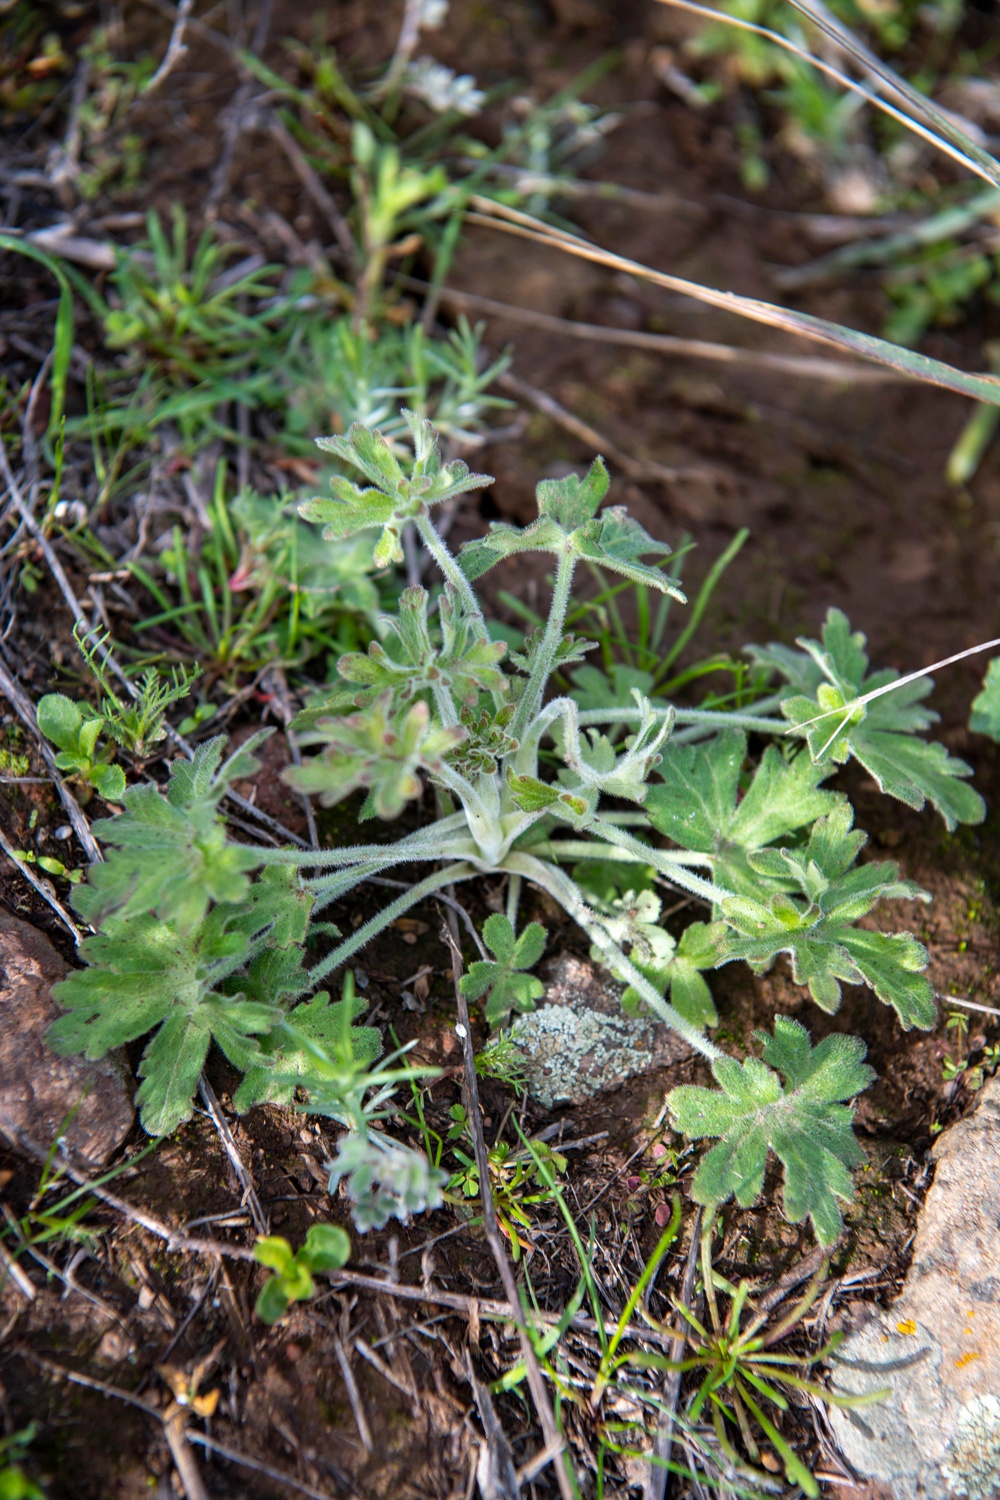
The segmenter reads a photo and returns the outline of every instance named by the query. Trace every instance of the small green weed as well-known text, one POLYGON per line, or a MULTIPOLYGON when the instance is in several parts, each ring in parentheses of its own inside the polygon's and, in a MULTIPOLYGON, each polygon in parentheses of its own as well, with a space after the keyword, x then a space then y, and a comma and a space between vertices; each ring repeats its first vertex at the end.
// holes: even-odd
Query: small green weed
POLYGON ((28 1426, 0 1440, 0 1500, 45 1500, 44 1492, 39 1486, 29 1479, 23 1467, 27 1451, 37 1434, 39 1425, 32 1421, 28 1426))
MULTIPOLYGON (((533 1250, 531 1209, 553 1201, 552 1182, 566 1172, 567 1157, 542 1141, 532 1141, 526 1146, 515 1150, 507 1141, 499 1141, 487 1151, 490 1189, 498 1225, 510 1244, 512 1258, 517 1264, 522 1254, 533 1250)), ((448 1180, 448 1191, 465 1199, 478 1199, 481 1195, 480 1174, 473 1152, 472 1137, 466 1110, 460 1103, 449 1110, 453 1123, 447 1135, 452 1154, 460 1164, 448 1180)))
POLYGON ((303 1246, 295 1253, 287 1240, 279 1236, 258 1237, 254 1247, 254 1259, 274 1273, 266 1282, 256 1301, 254 1312, 264 1323, 273 1324, 282 1318, 291 1302, 309 1300, 315 1293, 314 1275, 319 1272, 339 1269, 347 1263, 350 1255, 350 1241, 345 1231, 338 1226, 326 1224, 314 1224, 309 1227, 303 1246))
POLYGON ((150 666, 136 680, 134 697, 120 695, 113 685, 106 664, 109 634, 96 632, 81 633, 80 627, 74 627, 74 640, 105 695, 99 707, 77 703, 60 693, 47 694, 37 703, 38 728, 59 750, 54 762, 82 785, 88 795, 93 788, 108 802, 119 802, 126 789, 125 771, 113 761, 116 745, 140 762, 167 736, 166 709, 188 697, 200 668, 189 671, 173 668, 169 677, 150 666), (108 742, 99 745, 103 735, 108 742))
MULTIPOLYGON (((686 1337, 690 1353, 677 1363, 654 1355, 643 1358, 647 1367, 697 1374, 699 1384, 686 1409, 686 1421, 693 1425, 709 1414, 721 1452, 748 1478, 746 1463, 728 1435, 735 1428, 752 1463, 759 1466, 762 1453, 753 1428, 763 1433, 779 1456, 789 1483, 800 1487, 813 1500, 821 1494, 818 1482, 780 1431, 769 1409, 788 1412, 788 1392, 800 1392, 825 1403, 852 1407, 873 1404, 890 1394, 883 1390, 862 1398, 840 1397, 796 1372, 820 1364, 843 1340, 844 1335, 836 1332, 824 1347, 809 1355, 773 1353, 774 1348, 798 1328, 824 1288, 828 1267, 826 1260, 820 1265, 798 1303, 772 1323, 767 1313, 752 1310, 751 1284, 744 1279, 735 1287, 713 1270, 711 1248, 715 1214, 707 1212, 701 1235, 702 1284, 709 1313, 709 1327, 675 1297, 674 1307, 687 1326, 686 1337), (729 1310, 723 1318, 718 1305, 717 1291, 729 1297, 729 1310)), ((759 1470, 753 1477, 766 1483, 768 1476, 759 1470)))

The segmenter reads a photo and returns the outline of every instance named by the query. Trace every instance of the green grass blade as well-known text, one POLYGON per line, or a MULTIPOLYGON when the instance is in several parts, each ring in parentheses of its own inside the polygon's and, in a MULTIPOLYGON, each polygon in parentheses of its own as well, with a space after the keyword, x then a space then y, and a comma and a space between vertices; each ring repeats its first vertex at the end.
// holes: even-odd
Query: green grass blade
POLYGON ((59 286, 59 300, 54 332, 53 354, 51 380, 52 395, 50 415, 46 435, 51 441, 58 434, 64 408, 66 386, 73 345, 74 327, 74 310, 72 290, 68 279, 59 263, 50 255, 16 235, 0 230, 0 250, 23 255, 39 263, 53 275, 59 286))
POLYGON ((861 69, 877 78, 891 92, 902 98, 914 113, 920 115, 977 166, 980 176, 1000 188, 1000 164, 968 136, 950 116, 940 110, 924 95, 882 62, 875 54, 856 39, 848 28, 840 24, 820 5, 799 0, 789 0, 790 4, 814 26, 825 34, 839 48, 849 53, 861 69))
POLYGON ((748 528, 741 528, 725 550, 716 560, 702 584, 689 615, 687 623, 672 647, 663 658, 661 668, 657 675, 658 683, 668 673, 670 668, 680 655, 698 628, 709 602, 722 575, 741 550, 750 535, 748 528))
POLYGON ((628 273, 705 304, 797 336, 808 338, 883 366, 904 376, 970 396, 992 406, 1000 406, 1000 378, 990 375, 965 372, 888 341, 820 318, 737 294, 714 289, 647 267, 626 257, 621 257, 564 232, 559 232, 528 215, 479 197, 473 201, 477 211, 469 215, 470 222, 563 250, 567 254, 628 273))

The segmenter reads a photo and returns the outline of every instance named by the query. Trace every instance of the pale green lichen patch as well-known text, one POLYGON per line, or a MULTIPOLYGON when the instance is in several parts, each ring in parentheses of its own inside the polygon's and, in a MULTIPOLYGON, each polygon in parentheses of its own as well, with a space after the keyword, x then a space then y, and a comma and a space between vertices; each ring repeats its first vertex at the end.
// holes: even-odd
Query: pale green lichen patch
POLYGON ((654 1056, 653 1024, 586 1010, 577 1010, 555 1003, 518 1018, 511 1032, 512 1041, 525 1052, 525 1068, 530 1094, 546 1108, 558 1102, 578 1102, 615 1087, 652 1065, 654 1056))

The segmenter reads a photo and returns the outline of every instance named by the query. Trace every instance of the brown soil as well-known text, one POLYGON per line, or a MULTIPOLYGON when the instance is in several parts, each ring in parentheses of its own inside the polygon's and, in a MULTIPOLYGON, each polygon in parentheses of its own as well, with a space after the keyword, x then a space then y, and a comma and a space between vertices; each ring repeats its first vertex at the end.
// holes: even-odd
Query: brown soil
MULTIPOLYGON (((162 1421, 170 1395, 159 1366, 187 1369, 214 1352, 203 1386, 221 1393, 212 1421, 191 1423, 220 1448, 194 1450, 209 1496, 449 1496, 471 1494, 480 1430, 468 1360, 482 1382, 497 1378, 518 1357, 514 1334, 495 1322, 338 1283, 267 1331, 251 1313, 264 1273, 247 1262, 172 1251, 139 1224, 101 1206, 87 1217, 94 1239, 51 1249, 53 1274, 24 1259, 37 1294, 29 1304, 7 1283, 0 1348, 0 1407, 12 1428, 39 1423, 31 1459, 52 1500, 126 1500, 179 1493, 162 1421), (226 1448, 271 1469, 271 1474, 226 1459, 226 1448), (58 1370, 81 1372, 97 1386, 69 1384, 58 1370)), ((698 643, 705 652, 815 632, 832 604, 868 634, 873 661, 908 670, 997 634, 995 577, 1000 556, 1000 450, 987 457, 969 494, 949 490, 942 467, 968 410, 961 398, 906 383, 839 384, 574 340, 537 325, 489 318, 490 346, 514 345, 513 370, 635 459, 702 473, 679 483, 614 478, 614 494, 657 536, 694 538, 693 585, 741 525, 753 535, 715 594, 698 643)), ((771 270, 815 255, 816 187, 775 149, 773 188, 752 202, 741 190, 726 107, 696 114, 659 87, 649 66, 649 47, 674 35, 669 11, 652 3, 604 7, 592 0, 485 7, 455 0, 455 26, 435 51, 488 85, 512 79, 542 97, 614 46, 621 59, 590 95, 626 114, 590 175, 634 191, 632 199, 585 198, 565 210, 598 244, 651 266, 754 296, 776 298, 771 270)), ((777 1011, 804 1019, 816 1038, 835 1028, 863 1035, 879 1079, 858 1105, 858 1126, 869 1156, 834 1264, 842 1318, 858 1299, 893 1296, 905 1267, 934 1134, 974 1102, 967 1083, 942 1078, 947 1031, 902 1033, 889 1010, 851 990, 836 1018, 822 1015, 780 966, 764 979, 731 967, 713 977, 723 1040, 742 1050, 777 1011)), ((574 1110, 522 1112, 524 1128, 558 1127, 557 1139, 600 1138, 569 1156, 568 1199, 583 1226, 594 1215, 596 1277, 617 1310, 659 1236, 656 1211, 688 1183, 693 1156, 662 1122, 665 1091, 706 1072, 693 1061, 649 1074, 574 1110), (683 1154, 666 1172, 651 1150, 659 1141, 683 1154)), ((996 910, 1000 865, 996 819, 950 836, 931 812, 919 816, 845 775, 873 857, 892 858, 935 898, 888 914, 927 943, 936 990, 1000 1006, 996 910)), ((482 228, 468 233, 449 286, 551 316, 795 353, 789 340, 655 289, 482 228)), ((368 1014, 445 1071, 429 1097, 428 1123, 442 1131, 460 1094, 449 957, 433 905, 363 954, 368 1014), (426 982, 409 1010, 399 993, 423 969, 426 982)), ((125 208, 184 199, 195 216, 219 155, 221 113, 238 85, 223 55, 195 35, 189 56, 136 122, 151 143, 149 180, 125 208)), ((191 1232, 251 1245, 253 1232, 241 1189, 208 1117, 200 1116, 111 1186, 132 1205, 191 1232)), ((313 1220, 348 1221, 346 1204, 328 1197, 324 1168, 336 1131, 269 1107, 229 1123, 272 1229, 298 1245, 313 1220)), ((483 1235, 449 1210, 353 1242, 352 1270, 484 1300, 504 1295, 483 1235)), ((460 540, 497 516, 524 521, 537 477, 590 460, 589 446, 532 412, 521 441, 484 448, 475 462, 498 478, 481 507, 463 510, 453 534, 460 540)), ((808 1231, 783 1221, 778 1181, 754 1210, 727 1213, 719 1263, 725 1275, 772 1282, 812 1248, 808 1231)), ((243 136, 219 216, 248 236, 247 200, 273 207, 302 237, 327 236, 273 145, 243 136)), ((62 603, 45 583, 21 612, 15 662, 25 685, 43 692, 72 655, 62 603)), ((962 728, 982 671, 976 662, 942 675, 936 697, 948 749, 969 759, 991 808, 1000 794, 998 751, 962 728)), ((83 863, 79 848, 54 836, 65 817, 48 785, 8 787, 1 815, 6 838, 83 863)), ((551 1205, 535 1217, 528 1271, 540 1306, 561 1310, 578 1281, 572 1246, 551 1205)), ((322 21, 353 72, 385 57, 396 27, 369 6, 347 2, 322 21)), ((801 297, 804 309, 877 332, 881 298, 858 278, 801 297)), ((5 861, 0 867, 0 900, 71 953, 65 934, 5 861)), ((542 1444, 532 1410, 511 1395, 495 1400, 518 1465, 542 1444)), ((264 809, 297 829, 298 810, 274 781, 285 751, 276 735, 256 790, 264 809)), ((965 327, 929 338, 926 352, 974 368, 984 328, 965 327)), ((11 1155, 4 1194, 8 1213, 26 1215, 39 1174, 11 1155)), ((6 354, 13 384, 23 378, 25 328, 43 345, 49 323, 26 305, 6 354)), ((669 1256, 650 1307, 664 1317, 685 1269, 686 1239, 669 1256)), ((313 17, 279 4, 270 36, 312 35, 313 17)), ((162 51, 166 32, 154 8, 127 16, 138 37, 162 51)), ((483 1085, 488 1133, 499 1128, 512 1100, 496 1083, 483 1085)), ((6 717, 2 745, 45 775, 33 747, 6 717)), ((495 587, 529 593, 541 582, 518 565, 497 570, 495 587)), ((568 1420, 583 1471, 593 1438, 586 1417, 571 1410, 568 1420)), ((992 1017, 973 1014, 970 1053, 998 1039, 992 1017)), ((577 933, 547 916, 557 948, 586 951, 577 933)), ((224 1108, 235 1080, 216 1058, 210 1073, 224 1108)), ((607 1476, 607 1493, 626 1495, 635 1475, 624 1467, 607 1476)), ((94 19, 54 18, 71 46, 94 19)), ((811 1424, 795 1416, 802 1451, 818 1455, 811 1424)), ((556 1493, 549 1469, 529 1485, 538 1496, 556 1493)), ((476 920, 487 913, 486 891, 470 902, 476 920)))

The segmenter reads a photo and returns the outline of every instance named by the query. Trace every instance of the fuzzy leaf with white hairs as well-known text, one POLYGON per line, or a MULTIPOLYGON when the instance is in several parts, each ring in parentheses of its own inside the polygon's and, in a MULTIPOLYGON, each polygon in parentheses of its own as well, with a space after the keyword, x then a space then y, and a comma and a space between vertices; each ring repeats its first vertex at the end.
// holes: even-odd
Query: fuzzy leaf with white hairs
POLYGON ((503 559, 525 551, 548 551, 557 555, 568 553, 684 601, 679 585, 657 568, 639 562, 640 557, 651 554, 670 555, 674 549, 653 539, 621 506, 597 512, 610 484, 604 459, 596 458, 584 479, 573 473, 561 479, 541 481, 536 488, 539 518, 523 529, 504 523, 492 523, 488 535, 464 545, 458 560, 469 580, 478 578, 503 559))
POLYGON ((713 883, 738 895, 759 896, 762 885, 747 861, 752 853, 787 837, 837 806, 842 797, 817 785, 833 768, 815 767, 805 753, 787 759, 776 746, 768 746, 745 794, 739 798, 741 773, 746 759, 747 741, 742 730, 725 730, 704 743, 693 746, 666 743, 658 770, 661 781, 650 787, 643 805, 654 828, 684 848, 713 855, 713 883))
POLYGON ((136 917, 147 912, 194 932, 212 901, 236 902, 245 898, 250 888, 249 872, 261 864, 261 851, 228 841, 218 806, 233 782, 252 775, 259 765, 252 752, 272 731, 259 732, 222 763, 225 737, 217 737, 198 748, 192 761, 173 762, 165 798, 152 783, 132 787, 123 795, 124 813, 93 824, 94 833, 110 851, 105 861, 90 866, 87 883, 75 888, 73 906, 93 927, 114 911, 136 917))
POLYGON ((784 1166, 783 1200, 786 1217, 795 1224, 809 1216, 820 1244, 832 1245, 844 1228, 839 1203, 853 1199, 853 1185, 849 1169, 866 1161, 852 1131, 853 1110, 843 1104, 871 1084, 875 1071, 863 1061, 866 1050, 859 1038, 832 1034, 812 1048, 806 1029, 791 1018, 776 1016, 773 1037, 759 1032, 754 1035, 763 1043, 763 1060, 722 1058, 711 1065, 721 1091, 687 1085, 673 1089, 666 1102, 676 1128, 693 1140, 709 1137, 722 1138, 703 1158, 692 1181, 692 1196, 703 1205, 721 1204, 734 1196, 741 1207, 748 1207, 761 1195, 769 1152, 773 1151, 784 1166))
POLYGON ((759 973, 767 969, 781 952, 790 955, 794 981, 807 986, 813 998, 825 1011, 835 1012, 841 1000, 841 982, 868 985, 882 1002, 893 1005, 904 1028, 930 1029, 936 1016, 933 989, 925 975, 927 949, 908 933, 888 934, 856 928, 855 924, 883 899, 931 899, 917 885, 899 879, 895 863, 854 864, 868 836, 852 829, 853 811, 845 802, 815 824, 808 844, 799 849, 768 849, 749 854, 748 861, 755 873, 779 887, 769 900, 746 896, 732 897, 721 904, 722 915, 735 931, 722 943, 720 963, 745 960, 759 973))
POLYGON ((802 654, 783 647, 749 648, 755 662, 782 673, 799 691, 781 703, 792 733, 806 740, 813 762, 820 766, 844 763, 853 756, 871 774, 881 790, 920 811, 928 800, 937 808, 950 832, 960 823, 979 823, 986 816, 984 799, 963 780, 972 774, 971 766, 948 753, 943 745, 916 737, 940 718, 921 703, 934 686, 928 677, 903 682, 898 689, 883 692, 901 675, 890 668, 869 675, 865 635, 851 631, 847 617, 838 609, 829 610, 820 641, 801 639, 802 654), (860 701, 873 692, 879 694, 867 703, 860 701))
POLYGON ((429 422, 404 409, 403 414, 414 440, 414 458, 407 475, 388 441, 379 433, 354 422, 345 437, 317 439, 317 445, 363 473, 371 485, 364 488, 338 475, 331 482, 333 498, 313 497, 297 507, 303 519, 324 524, 324 538, 337 541, 377 526, 381 532, 372 557, 379 568, 404 561, 400 535, 405 524, 425 514, 428 506, 492 483, 492 477, 471 472, 461 459, 443 463, 438 449, 436 433, 429 422))

